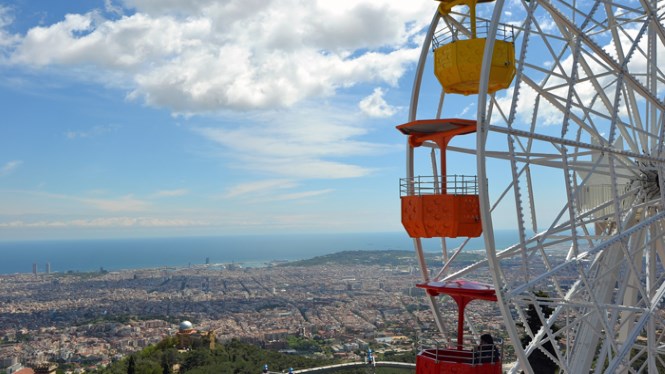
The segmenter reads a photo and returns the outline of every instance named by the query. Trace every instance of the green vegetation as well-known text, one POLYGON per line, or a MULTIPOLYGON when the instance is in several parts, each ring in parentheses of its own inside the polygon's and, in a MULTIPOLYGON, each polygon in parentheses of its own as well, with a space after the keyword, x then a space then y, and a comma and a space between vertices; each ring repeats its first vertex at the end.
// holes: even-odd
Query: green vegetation
POLYGON ((271 371, 284 371, 291 367, 295 369, 313 367, 331 364, 333 360, 307 358, 302 356, 282 354, 274 351, 265 350, 255 346, 235 340, 222 344, 218 344, 213 352, 204 344, 185 352, 175 350, 175 338, 166 338, 161 342, 114 363, 108 367, 97 371, 98 374, 127 374, 131 372, 145 374, 158 374, 171 373, 174 365, 179 365, 181 373, 196 374, 259 373, 264 364, 269 363, 271 371))
MULTIPOLYGON (((635 358, 639 353, 639 349, 631 349, 631 356, 634 360, 631 365, 634 370, 637 371, 641 368, 643 369, 647 367, 646 358, 647 360, 647 355, 643 353, 639 357, 635 358)), ((665 373, 665 366, 660 360, 656 359, 656 369, 658 374, 662 374, 665 373)), ((604 366, 607 367, 608 363, 606 362, 604 366)))
POLYGON ((413 263, 415 260, 414 253, 410 251, 384 250, 378 251, 358 251, 344 251, 317 257, 309 259, 281 264, 278 266, 311 266, 332 264, 341 265, 396 265, 413 263))
POLYGON ((305 352, 310 353, 323 351, 323 348, 320 343, 316 340, 293 336, 288 336, 287 341, 289 348, 301 352, 305 352))
POLYGON ((412 369, 402 369, 392 368, 378 367, 373 370, 375 371, 370 371, 367 369, 356 369, 339 371, 333 372, 336 374, 366 374, 370 372, 377 374, 413 374, 414 370, 412 369))
MULTIPOLYGON (((332 264, 339 265, 376 265, 387 266, 410 265, 416 264, 416 258, 413 251, 395 250, 388 250, 366 251, 356 250, 358 251, 344 251, 304 260, 291 262, 278 265, 279 266, 307 266, 328 265, 332 264)), ((458 257, 456 261, 459 263, 467 262, 471 263, 481 258, 480 254, 462 252, 458 257)), ((440 264, 439 253, 425 253, 426 259, 429 265, 440 264)))
POLYGON ((415 363, 417 351, 414 349, 409 352, 402 352, 388 351, 379 356, 379 360, 384 361, 396 362, 415 363))
MULTIPOLYGON (((271 372, 286 372, 289 368, 300 369, 323 366, 338 363, 331 359, 323 358, 312 358, 296 355, 289 355, 269 350, 262 349, 257 346, 235 340, 222 344, 217 344, 213 352, 209 348, 207 342, 201 342, 190 350, 186 351, 180 351, 175 348, 176 340, 172 337, 168 337, 159 343, 146 348, 93 373, 102 374, 172 374, 178 367, 181 374, 221 374, 260 373, 264 364, 268 364, 271 372)), ((293 337, 289 337, 288 342, 291 348, 310 352, 323 350, 321 343, 315 340, 293 337)), ((415 352, 387 352, 377 357, 380 360, 404 362, 415 362, 415 352)), ((387 368, 376 368, 375 374, 404 374, 414 372, 410 370, 387 368)), ((337 374, 345 374, 366 373, 366 369, 361 369, 341 371, 337 374)))
MULTIPOLYGON (((114 322, 125 324, 136 321, 162 320, 176 325, 182 320, 176 316, 154 315, 146 315, 124 314, 106 314, 108 315, 96 316, 92 318, 84 320, 78 323, 79 326, 92 325, 103 323, 114 322)), ((192 320, 193 324, 199 321, 192 320)), ((83 316, 87 318, 87 315, 83 316)))
MULTIPOLYGON (((534 372, 541 374, 553 374, 557 372, 558 367, 543 351, 536 349, 528 358, 530 364, 534 372)), ((534 304, 529 304, 526 313, 527 323, 529 328, 534 334, 539 331, 542 326, 542 323, 534 304)), ((551 356, 556 356, 552 343, 548 341, 542 346, 551 356)), ((548 318, 554 310, 548 306, 541 306, 541 312, 544 318, 548 318)), ((531 338, 525 333, 521 339, 522 346, 525 347, 531 342, 531 338)), ((544 291, 536 291, 534 293, 537 298, 546 298, 550 296, 544 291)), ((558 327, 555 324, 552 328, 553 332, 558 331, 558 327)))

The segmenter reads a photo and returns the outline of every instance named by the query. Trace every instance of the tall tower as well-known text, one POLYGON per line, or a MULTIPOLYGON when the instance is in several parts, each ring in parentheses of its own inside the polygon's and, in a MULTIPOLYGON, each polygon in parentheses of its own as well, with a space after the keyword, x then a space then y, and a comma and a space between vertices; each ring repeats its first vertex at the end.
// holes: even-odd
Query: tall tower
POLYGON ((45 266, 45 270, 46 274, 50 274, 51 272, 51 267, 50 262, 47 262, 45 266))
POLYGON ((33 263, 32 266, 32 271, 33 275, 37 275, 38 270, 37 269, 37 263, 33 263))

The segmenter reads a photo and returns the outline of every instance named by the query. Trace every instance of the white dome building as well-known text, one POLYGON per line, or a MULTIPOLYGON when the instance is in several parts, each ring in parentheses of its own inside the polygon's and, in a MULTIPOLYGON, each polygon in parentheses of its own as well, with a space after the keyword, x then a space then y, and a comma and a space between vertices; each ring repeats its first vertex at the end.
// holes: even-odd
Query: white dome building
POLYGON ((193 327, 193 324, 189 321, 182 321, 179 326, 179 330, 176 334, 177 344, 177 349, 190 349, 195 339, 196 340, 200 340, 201 337, 193 327))
POLYGON ((187 320, 183 321, 182 321, 179 326, 179 331, 182 332, 186 332, 189 330, 193 330, 193 324, 189 321, 185 321, 187 320))

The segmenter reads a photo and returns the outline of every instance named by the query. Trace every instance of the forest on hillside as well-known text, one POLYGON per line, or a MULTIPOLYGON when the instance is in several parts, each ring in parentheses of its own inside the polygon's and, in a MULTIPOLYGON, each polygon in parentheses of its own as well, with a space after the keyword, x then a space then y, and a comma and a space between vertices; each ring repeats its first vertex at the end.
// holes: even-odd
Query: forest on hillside
MULTIPOLYGON (((235 339, 222 344, 217 344, 212 351, 206 343, 185 351, 177 350, 175 338, 169 337, 158 343, 113 363, 107 367, 94 372, 98 374, 172 374, 176 373, 191 374, 238 374, 242 373, 255 374, 261 373, 264 365, 268 364, 271 372, 288 372, 290 367, 295 370, 323 366, 339 362, 329 358, 315 358, 283 353, 264 349, 235 339)), ((415 358, 414 354, 389 354, 384 358, 392 361, 413 362, 415 358)), ((408 373, 409 371, 390 369, 381 370, 377 369, 376 373, 389 374, 408 373)), ((345 371, 344 374, 359 373, 366 373, 365 369, 345 371)))

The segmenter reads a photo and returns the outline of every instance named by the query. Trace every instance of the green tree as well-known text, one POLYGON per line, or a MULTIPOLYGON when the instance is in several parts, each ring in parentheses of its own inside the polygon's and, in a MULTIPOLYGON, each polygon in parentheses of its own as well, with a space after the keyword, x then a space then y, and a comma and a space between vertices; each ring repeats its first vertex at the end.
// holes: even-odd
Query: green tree
MULTIPOLYGON (((541 346, 543 348, 534 350, 529 356, 528 360, 535 373, 544 374, 554 374, 559 367, 541 350, 546 350, 551 356, 556 356, 552 343, 549 341, 541 346)), ((528 327, 534 334, 538 332, 543 325, 534 304, 529 304, 526 313, 528 327)), ((541 312, 545 318, 549 317, 554 310, 550 307, 543 304, 540 308, 541 312)), ((530 336, 525 333, 520 340, 523 347, 526 347, 532 340, 530 336)), ((537 291, 533 294, 538 298, 546 298, 550 296, 544 291, 537 291)), ((557 332, 558 328, 555 324, 552 328, 553 332, 557 332)))
POLYGON ((162 374, 172 374, 172 361, 171 363, 168 356, 165 352, 162 356, 162 374))
POLYGON ((137 360, 136 367, 136 372, 142 374, 162 374, 162 369, 159 361, 152 358, 137 360))
POLYGON ((205 349, 199 349, 190 351, 182 365, 182 370, 185 371, 198 367, 205 366, 214 363, 212 356, 209 350, 205 349))
POLYGON ((131 355, 128 361, 127 372, 127 374, 136 374, 136 361, 134 355, 131 355))

